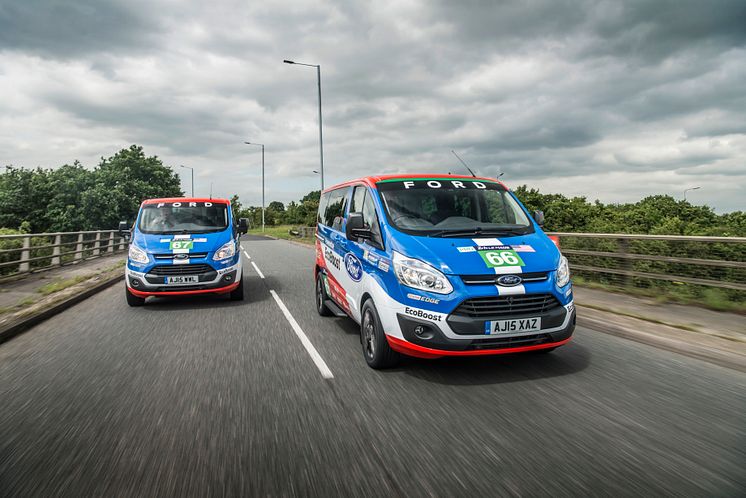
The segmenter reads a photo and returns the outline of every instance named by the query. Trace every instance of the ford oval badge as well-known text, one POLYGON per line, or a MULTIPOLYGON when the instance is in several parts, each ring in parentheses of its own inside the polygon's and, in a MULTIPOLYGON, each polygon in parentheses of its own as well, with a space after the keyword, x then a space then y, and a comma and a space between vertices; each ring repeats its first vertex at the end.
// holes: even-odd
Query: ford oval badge
POLYGON ((516 275, 502 275, 496 279, 497 284, 503 286, 509 287, 516 286, 522 283, 522 278, 516 275))

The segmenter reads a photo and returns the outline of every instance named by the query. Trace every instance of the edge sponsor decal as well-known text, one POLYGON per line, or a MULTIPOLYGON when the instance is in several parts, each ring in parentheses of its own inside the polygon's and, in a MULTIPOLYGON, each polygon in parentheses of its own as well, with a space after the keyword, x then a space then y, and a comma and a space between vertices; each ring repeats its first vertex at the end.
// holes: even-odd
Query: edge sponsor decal
POLYGON ((485 250, 479 249, 478 254, 482 257, 487 267, 491 268, 507 266, 525 266, 525 264, 518 254, 514 250, 510 249, 492 250, 493 249, 485 250))
POLYGON ((471 246, 463 246, 461 247, 457 247, 457 250, 461 253, 467 253, 476 252, 477 249, 475 247, 471 246))
POLYGON ((381 258, 378 263, 378 267, 381 271, 386 272, 390 271, 389 270, 390 266, 389 262, 381 258))
POLYGON ((357 282, 361 280, 363 273, 362 265, 359 259, 352 253, 348 252, 344 258, 344 262, 347 272, 352 280, 357 282))
POLYGON ((207 242, 207 238, 194 238, 192 242, 203 243, 207 242))
POLYGON ((324 257, 326 258, 327 262, 337 269, 341 269, 341 259, 330 247, 324 247, 324 257))
POLYGON ((411 308, 407 306, 404 311, 407 315, 432 321, 442 321, 442 316, 434 313, 419 309, 415 308, 411 308))
POLYGON ((433 304, 437 304, 441 301, 438 299, 432 298, 411 293, 408 293, 407 296, 409 298, 418 301, 425 302, 433 304))

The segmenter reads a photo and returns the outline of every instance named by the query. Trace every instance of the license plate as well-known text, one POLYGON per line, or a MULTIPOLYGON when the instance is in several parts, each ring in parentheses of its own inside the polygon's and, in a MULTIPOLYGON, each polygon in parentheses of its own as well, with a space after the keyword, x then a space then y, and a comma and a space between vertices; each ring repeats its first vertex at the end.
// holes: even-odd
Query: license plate
POLYGON ((498 334, 517 333, 537 331, 541 329, 541 317, 535 317, 531 318, 511 319, 491 321, 490 334, 498 334))
POLYGON ((173 284, 190 284, 199 282, 198 276, 171 276, 165 277, 165 283, 170 285, 173 284))

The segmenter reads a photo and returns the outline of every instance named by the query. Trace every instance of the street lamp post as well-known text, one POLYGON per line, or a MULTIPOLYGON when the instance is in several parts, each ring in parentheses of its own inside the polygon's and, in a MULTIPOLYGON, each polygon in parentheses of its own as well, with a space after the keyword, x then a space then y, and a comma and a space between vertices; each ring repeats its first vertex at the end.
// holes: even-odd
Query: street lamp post
POLYGON ((693 187, 685 189, 683 193, 683 200, 686 201, 686 194, 688 191, 700 189, 702 187, 700 186, 695 186, 697 187, 693 187))
POLYGON ((194 169, 195 168, 182 165, 180 165, 180 167, 191 170, 191 196, 194 197, 194 169))
POLYGON ((319 133, 320 161, 321 190, 323 193, 324 187, 324 173, 323 150, 322 114, 321 84, 320 65, 301 63, 289 60, 282 61, 287 64, 292 64, 310 67, 315 67, 317 72, 318 102, 318 111, 319 133))
POLYGON ((261 146, 262 154, 262 232, 266 231, 265 230, 265 145, 263 144, 247 142, 244 142, 245 144, 250 145, 261 146))

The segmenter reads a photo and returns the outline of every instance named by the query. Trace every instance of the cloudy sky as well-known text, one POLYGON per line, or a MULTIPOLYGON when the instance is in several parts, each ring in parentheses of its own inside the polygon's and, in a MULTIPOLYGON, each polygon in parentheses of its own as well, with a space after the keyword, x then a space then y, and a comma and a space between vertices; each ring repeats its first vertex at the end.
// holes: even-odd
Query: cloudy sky
POLYGON ((326 184, 383 172, 464 172, 449 150, 454 149, 482 176, 503 173, 508 185, 528 184, 542 189, 611 202, 635 201, 648 194, 665 193, 680 197, 686 187, 702 186, 687 196, 692 202, 709 204, 720 212, 746 208, 746 1, 702 0, 599 1, 581 0, 468 1, 438 0, 317 1, 87 0, 0 0, 0 164, 53 167, 78 159, 91 168, 99 159, 135 142, 176 168, 180 163, 196 168, 196 194, 206 194, 212 181, 216 195, 239 194, 244 203, 260 204, 260 150, 242 144, 247 140, 266 143, 267 198, 288 201, 318 187, 318 136, 315 69, 281 63, 284 58, 322 66, 326 184))

